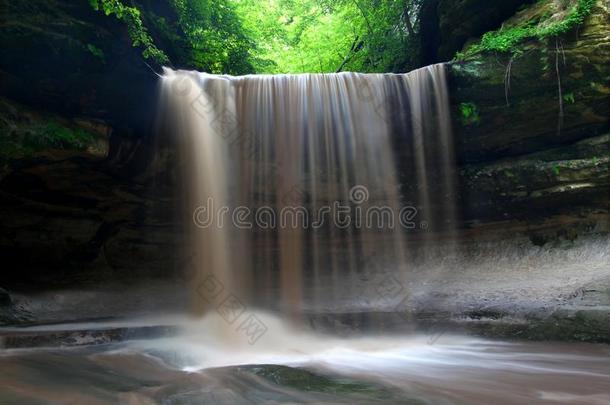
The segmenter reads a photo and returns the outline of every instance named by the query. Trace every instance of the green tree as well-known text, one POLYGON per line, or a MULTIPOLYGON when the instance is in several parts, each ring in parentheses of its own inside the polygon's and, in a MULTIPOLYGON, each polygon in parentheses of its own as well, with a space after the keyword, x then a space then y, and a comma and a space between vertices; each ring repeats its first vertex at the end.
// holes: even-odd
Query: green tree
POLYGON ((207 72, 224 74, 330 72, 346 71, 373 72, 403 72, 416 67, 418 63, 419 10, 422 0, 166 0, 176 12, 177 20, 173 21, 144 12, 139 0, 90 0, 93 7, 126 23, 134 46, 142 47, 144 57, 162 64, 186 65, 207 72))
POLYGON ((253 58, 252 54, 256 44, 247 36, 243 28, 242 22, 236 13, 234 3, 228 0, 171 0, 177 12, 179 25, 187 37, 190 46, 190 58, 192 63, 201 70, 212 73, 244 74, 254 73, 253 58))
POLYGON ((266 64, 257 66, 257 70, 269 73, 330 72, 349 70, 367 72, 405 71, 417 65, 418 17, 421 0, 407 0, 400 2, 389 0, 305 0, 301 1, 287 0, 234 0, 246 30, 256 43, 260 58, 266 64))
POLYGON ((123 0, 89 0, 93 8, 109 16, 113 16, 124 23, 127 27, 133 46, 141 48, 143 57, 162 65, 175 65, 179 67, 189 67, 210 73, 225 74, 241 74, 254 73, 254 65, 256 45, 245 33, 241 19, 236 13, 235 6, 231 0, 165 0, 174 10, 177 16, 177 22, 153 14, 143 2, 123 0), (157 43, 158 38, 163 40, 157 43))

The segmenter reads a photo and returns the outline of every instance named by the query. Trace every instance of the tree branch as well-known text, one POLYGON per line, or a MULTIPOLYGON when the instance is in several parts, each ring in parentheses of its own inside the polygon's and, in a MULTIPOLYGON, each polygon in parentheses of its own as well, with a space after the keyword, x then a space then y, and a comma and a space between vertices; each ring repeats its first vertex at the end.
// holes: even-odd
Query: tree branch
POLYGON ((405 21, 406 26, 410 36, 415 38, 415 33, 411 18, 409 11, 411 3, 409 0, 405 0, 404 3, 404 9, 403 18, 405 21))
POLYGON ((361 43, 363 42, 358 43, 359 39, 360 38, 357 34, 348 52, 343 61, 335 73, 340 73, 346 65, 351 60, 353 55, 361 49, 361 43))

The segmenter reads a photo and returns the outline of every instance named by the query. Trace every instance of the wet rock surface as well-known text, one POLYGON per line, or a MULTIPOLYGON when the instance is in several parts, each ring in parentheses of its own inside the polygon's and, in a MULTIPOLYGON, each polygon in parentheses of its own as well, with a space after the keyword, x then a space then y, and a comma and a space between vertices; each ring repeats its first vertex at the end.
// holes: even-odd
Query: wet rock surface
POLYGON ((59 161, 35 159, 5 175, 0 181, 0 215, 3 231, 0 240, 0 252, 6 271, 4 278, 5 282, 56 283, 93 282, 97 279, 130 278, 141 276, 152 277, 171 274, 173 262, 172 252, 178 250, 179 230, 173 218, 173 201, 161 197, 142 183, 116 175, 102 162, 84 158, 75 157, 59 161))
POLYGON ((398 400, 398 395, 389 388, 381 385, 321 374, 306 369, 274 365, 255 365, 251 366, 242 366, 237 368, 236 373, 250 373, 261 377, 279 386, 292 388, 300 391, 309 392, 315 392, 336 395, 341 395, 361 397, 365 397, 372 401, 377 401, 381 400, 386 401, 398 400))
MULTIPOLYGON (((607 86, 610 76, 607 60, 610 56, 610 15, 607 3, 598 1, 583 26, 563 38, 543 42, 532 41, 524 45, 524 50, 516 55, 485 53, 469 57, 463 61, 450 63, 451 90, 457 155, 460 168, 461 196, 465 219, 479 221, 529 217, 533 220, 568 213, 576 216, 597 213, 608 215, 609 197, 610 153, 608 147, 608 134, 610 126, 610 90, 607 86)), ((509 20, 508 25, 517 25, 532 17, 532 11, 525 10, 509 20)))
MULTIPOLYGON (((554 216, 565 214, 584 217, 594 214, 600 215, 601 222, 608 222, 608 208, 610 204, 610 135, 606 134, 600 136, 592 137, 564 146, 546 149, 540 152, 501 159, 497 161, 463 165, 460 174, 462 187, 464 206, 464 216, 478 221, 510 219, 516 220, 534 218, 539 221, 554 216)), ((565 232, 582 233, 582 229, 573 229, 565 232)), ((595 227, 594 221, 589 221, 589 227, 595 227)))
POLYGON ((11 305, 12 304, 12 300, 8 292, 5 290, 1 288, 0 289, 0 306, 2 307, 6 307, 11 305))
POLYGON ((0 338, 2 349, 36 348, 51 347, 66 347, 89 346, 104 345, 137 339, 144 339, 161 338, 173 335, 177 332, 170 326, 143 326, 138 327, 101 328, 85 330, 65 330, 31 331, 26 328, 19 331, 13 330, 8 332, 4 331, 0 331, 0 338))
POLYGON ((0 401, 10 403, 37 403, 74 401, 100 403, 266 404, 271 403, 395 404, 492 403, 499 397, 510 398, 507 403, 556 402, 557 397, 573 403, 607 403, 609 398, 607 388, 609 351, 605 345, 553 343, 507 342, 469 338, 454 335, 441 337, 432 341, 418 337, 394 339, 354 340, 335 341, 339 346, 324 348, 321 353, 302 356, 295 353, 284 359, 275 358, 278 363, 262 361, 244 365, 253 353, 245 350, 243 360, 209 368, 200 366, 196 358, 173 347, 148 341, 143 344, 115 344, 57 349, 9 350, 0 359, 3 377, 0 381, 0 401), (295 365, 293 356, 301 359, 295 365), (146 348, 150 342, 155 349, 146 348))
MULTIPOLYGON (((489 161, 501 157, 516 156, 570 144, 583 139, 603 135, 609 127, 610 106, 610 91, 607 86, 610 73, 607 62, 610 56, 609 9, 606 3, 598 0, 591 14, 579 29, 556 40, 526 42, 519 53, 482 53, 450 64, 452 87, 451 92, 459 162, 489 161), (464 103, 472 106, 472 115, 466 116, 459 109, 464 103), (563 117, 559 116, 563 106, 563 117)), ((514 17, 507 24, 519 25, 533 17, 525 12, 514 17)))
POLYGON ((134 135, 142 135, 150 130, 149 111, 155 107, 154 100, 157 77, 145 63, 139 48, 132 46, 126 26, 117 20, 95 11, 88 2, 79 2, 56 0, 33 0, 26 3, 20 2, 4 1, 2 5, 2 18, 4 23, 0 29, 0 45, 3 50, 0 60, 0 94, 31 106, 71 117, 83 116, 101 119, 134 135))
POLYGON ((483 0, 467 0, 463 1, 443 0, 428 0, 423 3, 421 16, 423 24, 422 39, 423 64, 431 64, 451 60, 454 56, 469 40, 473 40, 486 32, 499 27, 505 20, 513 15, 519 9, 533 1, 531 0, 508 0, 495 3, 490 8, 490 2, 483 0))

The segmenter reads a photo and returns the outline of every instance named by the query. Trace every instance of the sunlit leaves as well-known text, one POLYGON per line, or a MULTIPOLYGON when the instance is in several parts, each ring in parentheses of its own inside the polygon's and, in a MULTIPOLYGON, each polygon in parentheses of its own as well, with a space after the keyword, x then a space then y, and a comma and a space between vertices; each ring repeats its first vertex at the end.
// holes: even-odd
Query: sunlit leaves
POLYGON ((411 18, 410 23, 417 26, 419 1, 365 0, 232 0, 248 34, 257 44, 255 54, 264 65, 256 64, 257 72, 276 73, 326 72, 341 70, 376 72, 407 70, 415 56, 417 37, 407 29, 406 18, 411 18))
POLYGON ((163 51, 156 47, 154 43, 142 21, 140 12, 138 8, 124 5, 120 0, 90 0, 91 5, 96 11, 101 11, 106 15, 114 15, 118 20, 122 21, 126 24, 130 38, 134 47, 142 47, 142 56, 146 59, 151 59, 160 64, 168 63, 169 59, 163 51))

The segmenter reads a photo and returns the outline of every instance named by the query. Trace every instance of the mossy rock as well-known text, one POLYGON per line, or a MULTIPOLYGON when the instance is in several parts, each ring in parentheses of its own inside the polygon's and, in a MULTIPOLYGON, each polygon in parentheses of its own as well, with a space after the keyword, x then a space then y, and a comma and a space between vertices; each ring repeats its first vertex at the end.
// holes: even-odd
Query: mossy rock
POLYGON ((60 155, 59 158, 65 158, 68 153, 83 154, 102 158, 106 156, 108 149, 108 142, 103 125, 96 128, 96 123, 90 123, 83 121, 78 123, 50 113, 36 111, 25 106, 0 97, 0 164, 9 165, 15 161, 42 156, 60 155))
MULTIPOLYGON (((610 37, 607 30, 610 25, 609 5, 598 0, 590 16, 578 30, 551 41, 532 41, 524 45, 522 52, 516 56, 509 53, 480 53, 460 62, 450 63, 450 79, 458 158, 464 162, 473 162, 537 152, 590 137, 602 135, 610 130, 610 90, 606 87, 610 79, 610 67, 607 62, 610 57, 610 37), (476 124, 463 119, 463 105, 472 105, 478 113, 476 124)), ((531 18, 526 9, 520 16, 524 18, 531 18)))
POLYGON ((506 0, 499 2, 490 2, 486 0, 465 0, 461 1, 449 0, 439 0, 437 5, 439 22, 438 26, 439 32, 438 56, 436 60, 443 61, 450 60, 456 52, 462 48, 467 42, 483 34, 488 31, 496 28, 523 6, 530 4, 534 0, 506 0))
POLYGON ((238 371, 251 373, 263 378, 279 386, 293 389, 298 391, 327 394, 344 398, 365 399, 373 403, 382 402, 388 403, 420 405, 425 402, 411 398, 406 398, 394 390, 379 384, 314 372, 306 369, 275 365, 239 366, 238 371))

